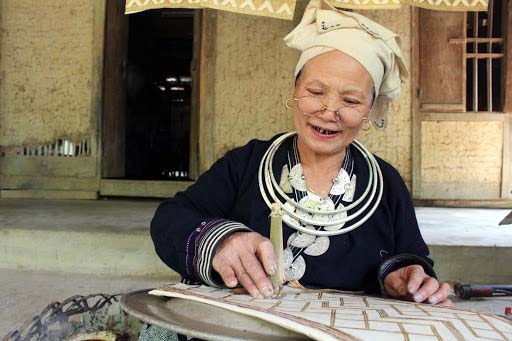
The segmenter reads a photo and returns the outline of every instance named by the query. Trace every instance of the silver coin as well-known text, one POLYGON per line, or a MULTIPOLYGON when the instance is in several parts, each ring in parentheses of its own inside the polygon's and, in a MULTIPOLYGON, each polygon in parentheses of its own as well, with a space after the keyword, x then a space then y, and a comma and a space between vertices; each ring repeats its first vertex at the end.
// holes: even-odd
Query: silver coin
POLYGON ((328 249, 330 245, 330 241, 329 237, 321 236, 315 239, 314 243, 307 247, 304 251, 304 253, 310 256, 319 256, 325 253, 328 249))
POLYGON ((289 179, 290 182, 293 187, 294 188, 300 191, 306 191, 307 187, 306 188, 306 183, 301 164, 297 164, 292 168, 290 172, 289 179))
POLYGON ((306 265, 305 261, 303 257, 299 255, 291 264, 289 267, 285 267, 285 280, 288 281, 294 280, 298 280, 302 278, 304 274, 306 269, 306 265))
MULTIPOLYGON (((336 224, 338 225, 324 226, 321 223, 322 222, 329 222, 335 220, 339 220, 347 217, 347 213, 346 211, 342 211, 342 212, 336 214, 332 214, 326 215, 317 214, 313 216, 313 219, 320 222, 320 224, 320 226, 323 226, 324 230, 333 231, 341 229, 345 224, 346 223, 336 224)), ((341 203, 337 206, 340 207, 344 207, 341 203)))
POLYGON ((354 174, 351 179, 350 183, 346 185, 347 189, 345 193, 342 198, 344 201, 349 202, 353 201, 355 192, 356 184, 356 175, 354 174))
MULTIPOLYGON (((288 238, 287 244, 298 248, 304 248, 309 246, 315 242, 316 236, 298 231, 294 233, 288 238)), ((314 230, 315 229, 311 226, 306 226, 306 228, 314 230)))
POLYGON ((350 183, 350 177, 346 170, 342 168, 341 168, 338 174, 333 180, 333 186, 331 187, 330 194, 333 195, 341 195, 345 193, 346 189, 345 185, 350 183))
POLYGON ((335 206, 334 203, 331 198, 327 197, 328 198, 322 198, 313 194, 309 193, 308 194, 308 195, 303 198, 298 202, 301 206, 320 211, 330 210, 334 210, 335 206))
POLYGON ((290 181, 289 170, 288 165, 284 165, 282 169, 281 177, 280 182, 280 186, 282 190, 286 193, 292 193, 293 191, 290 181))
POLYGON ((287 249, 284 249, 283 253, 284 267, 285 269, 291 266, 293 259, 293 253, 290 248, 285 248, 287 249))

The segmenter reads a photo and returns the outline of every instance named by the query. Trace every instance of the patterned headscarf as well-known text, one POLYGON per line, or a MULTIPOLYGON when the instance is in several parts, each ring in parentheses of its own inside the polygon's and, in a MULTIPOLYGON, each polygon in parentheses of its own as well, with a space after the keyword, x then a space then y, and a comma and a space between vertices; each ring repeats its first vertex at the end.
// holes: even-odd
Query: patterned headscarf
POLYGON ((335 9, 332 5, 323 0, 311 0, 306 9, 302 19, 298 26, 283 39, 288 46, 299 50, 302 52, 295 70, 296 77, 307 62, 314 57, 323 53, 338 50, 357 60, 369 73, 373 80, 375 88, 375 99, 369 118, 380 128, 385 128, 389 103, 399 96, 402 82, 408 78, 408 71, 403 59, 402 52, 400 48, 400 39, 395 33, 359 14, 335 9))

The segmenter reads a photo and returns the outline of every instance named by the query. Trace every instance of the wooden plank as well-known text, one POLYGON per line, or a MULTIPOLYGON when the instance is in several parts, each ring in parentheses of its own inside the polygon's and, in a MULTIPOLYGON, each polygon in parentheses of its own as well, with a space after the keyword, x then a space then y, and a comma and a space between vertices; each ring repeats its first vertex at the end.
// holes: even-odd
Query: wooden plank
POLYGON ((421 111, 443 112, 465 112, 466 110, 465 106, 464 106, 460 104, 444 104, 442 103, 438 104, 432 103, 428 103, 430 104, 421 104, 420 109, 421 107, 421 111))
POLYGON ((512 2, 508 0, 508 4, 504 0, 504 7, 506 6, 507 13, 502 27, 504 28, 506 45, 504 50, 506 54, 506 58, 504 60, 504 68, 505 76, 502 81, 502 89, 501 98, 503 98, 503 110, 506 112, 512 112, 512 47, 512 2))
POLYGON ((491 42, 494 43, 498 43, 500 44, 504 42, 504 38, 471 38, 467 37, 469 38, 457 38, 449 39, 449 43, 453 44, 457 44, 478 43, 487 43, 491 42))
MULTIPOLYGON (((487 111, 493 111, 493 99, 492 92, 493 94, 492 77, 493 73, 492 72, 492 59, 493 58, 489 57, 486 62, 486 73, 487 77, 486 81, 487 85, 487 111)), ((493 19, 494 13, 493 15, 494 0, 489 0, 488 7, 488 37, 492 39, 493 33, 493 19)), ((492 56, 492 42, 487 43, 488 50, 488 54, 492 56)))
POLYGON ((69 200, 73 199, 80 200, 96 200, 98 197, 98 192, 94 191, 78 191, 56 190, 0 190, 0 197, 7 199, 40 199, 63 200, 69 200))
POLYGON ((199 82, 199 99, 200 103, 199 114, 199 173, 206 171, 214 162, 214 133, 213 117, 215 106, 215 74, 216 52, 216 38, 217 14, 215 10, 205 9, 203 15, 201 41, 201 56, 200 64, 201 76, 199 82))
POLYGON ((130 180, 118 180, 102 179, 100 185, 100 195, 105 196, 143 197, 149 197, 168 198, 173 196, 178 192, 186 189, 195 182, 189 181, 152 181, 130 180))
POLYGON ((202 31, 202 10, 194 10, 193 43, 193 57, 191 65, 192 86, 191 101, 190 143, 189 158, 189 178, 196 179, 199 175, 199 128, 200 92, 201 70, 201 53, 202 31))
POLYGON ((33 156, 19 156, 7 156, 3 157, 0 163, 0 174, 4 175, 19 176, 46 176, 86 178, 96 177, 97 173, 97 159, 92 157, 55 157, 33 156))
POLYGON ((466 59, 499 59, 504 57, 505 55, 502 53, 469 53, 467 54, 466 55, 466 59))
POLYGON ((0 189, 22 189, 45 190, 63 190, 86 191, 99 191, 100 184, 98 179, 95 177, 92 178, 60 177, 26 176, 10 176, 0 175, 0 189))
POLYGON ((418 29, 419 39, 419 62, 420 104, 457 104, 465 108, 465 62, 464 53, 465 45, 448 44, 449 38, 466 38, 466 12, 444 12, 419 9, 419 24, 422 29, 418 29))
POLYGON ((431 112, 426 113, 421 113, 420 116, 421 121, 461 121, 466 122, 470 121, 477 122, 492 122, 494 121, 505 122, 508 118, 507 114, 502 113, 490 112, 480 112, 476 113, 472 112, 461 113, 431 112))
POLYGON ((512 141, 512 114, 508 114, 508 118, 505 122, 504 127, 504 135, 503 158, 502 182, 501 197, 503 199, 512 199, 512 141))
POLYGON ((413 199, 413 203, 415 207, 442 207, 465 208, 512 208, 512 200, 442 200, 420 199, 413 199))
MULTIPOLYGON (((101 134, 101 120, 103 109, 103 91, 104 69, 105 43, 106 9, 106 4, 104 0, 94 0, 94 15, 93 38, 92 58, 94 62, 93 65, 91 81, 91 108, 90 123, 92 134, 91 138, 87 141, 81 140, 80 150, 83 155, 92 155, 101 161, 101 152, 98 146, 101 134)), ((99 179, 101 175, 101 162, 96 162, 96 175, 99 179)))
MULTIPOLYGON (((473 111, 476 112, 478 111, 478 78, 479 80, 478 73, 478 63, 476 59, 472 60, 473 66, 473 102, 473 111)), ((479 24, 478 19, 479 13, 477 12, 473 12, 473 31, 476 39, 478 36, 479 28, 479 24)), ((473 47, 473 48, 476 53, 478 52, 478 44, 474 42, 473 47)), ((466 59, 468 58, 468 54, 465 54, 466 59)))
POLYGON ((126 103, 127 89, 126 91, 128 38, 129 22, 128 16, 124 15, 124 5, 125 1, 119 1, 107 1, 106 16, 105 40, 104 83, 104 99, 101 132, 101 157, 102 177, 123 177, 125 174, 125 145, 126 103))
MULTIPOLYGON (((411 194, 413 198, 421 196, 421 127, 420 104, 420 70, 419 63, 415 62, 412 62, 411 68, 412 94, 412 177, 411 175, 412 183, 411 194)), ((420 53, 419 52, 419 19, 420 17, 418 8, 412 8, 411 23, 411 34, 412 38, 411 55, 411 61, 418 61, 420 53)))

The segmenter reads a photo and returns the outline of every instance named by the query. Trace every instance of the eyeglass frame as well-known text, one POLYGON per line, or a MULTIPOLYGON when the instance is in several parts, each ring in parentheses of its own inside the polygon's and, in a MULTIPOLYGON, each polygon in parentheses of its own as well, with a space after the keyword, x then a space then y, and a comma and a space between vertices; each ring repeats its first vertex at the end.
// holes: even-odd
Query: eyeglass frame
MULTIPOLYGON (((298 101, 302 98, 308 97, 318 99, 322 105, 321 109, 314 113, 321 112, 327 110, 332 111, 337 119, 338 122, 342 122, 340 111, 340 107, 336 108, 331 108, 325 105, 320 97, 318 97, 307 95, 297 97, 292 97, 288 98, 285 102, 285 106, 287 110, 292 110, 295 108, 288 103, 291 101, 295 101, 298 108, 298 101)), ((371 121, 369 121, 369 116, 371 109, 365 114, 361 113, 358 109, 352 108, 354 110, 361 114, 362 118, 362 122, 367 121, 371 124, 371 121)), ((318 116, 320 115, 310 114, 303 112, 304 115, 309 116, 318 116)), ((342 106, 342 108, 350 108, 349 106, 342 106)))

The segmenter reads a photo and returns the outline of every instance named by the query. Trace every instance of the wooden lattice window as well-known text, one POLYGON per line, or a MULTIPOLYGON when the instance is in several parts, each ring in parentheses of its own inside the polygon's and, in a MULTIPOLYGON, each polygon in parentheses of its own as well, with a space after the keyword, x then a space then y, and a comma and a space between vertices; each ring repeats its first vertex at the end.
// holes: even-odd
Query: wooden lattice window
POLYGON ((467 57, 467 89, 466 93, 467 97, 466 107, 467 111, 486 111, 490 112, 497 111, 503 111, 504 66, 505 56, 504 51, 505 41, 504 37, 505 19, 506 10, 503 7, 503 0, 489 0, 489 12, 478 12, 468 13, 467 18, 466 59, 467 57))
POLYGON ((508 26, 508 1, 502 0, 489 0, 489 12, 445 12, 426 10, 421 9, 419 13, 419 88, 420 110, 424 112, 502 112, 504 108, 506 83, 506 38, 508 26))

